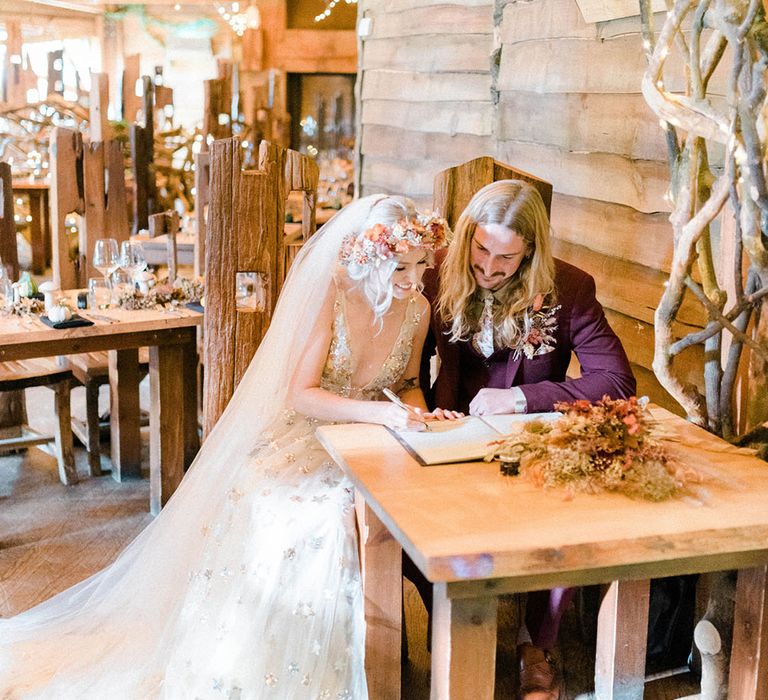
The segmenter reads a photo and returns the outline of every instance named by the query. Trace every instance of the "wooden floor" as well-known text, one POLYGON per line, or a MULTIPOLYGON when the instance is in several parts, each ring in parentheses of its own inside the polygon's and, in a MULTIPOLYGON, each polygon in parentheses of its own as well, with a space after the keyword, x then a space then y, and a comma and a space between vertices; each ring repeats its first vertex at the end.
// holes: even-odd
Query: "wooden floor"
MULTIPOLYGON (((0 457, 0 616, 5 617, 26 609, 95 572, 112 560, 118 551, 134 538, 151 519, 148 512, 149 490, 148 480, 118 484, 108 476, 88 478, 85 450, 76 448, 77 467, 83 481, 73 487, 63 487, 57 479, 55 458, 40 449, 32 448, 28 452, 0 457)), ((427 700, 429 696, 429 655, 426 649, 426 614, 414 588, 406 581, 405 590, 406 627, 409 645, 409 662, 403 666, 403 700, 427 700)), ((594 643, 584 640, 576 611, 570 610, 563 625, 561 647, 557 652, 564 670, 565 700, 592 698, 594 643)), ((514 654, 519 602, 514 596, 503 600, 500 607, 496 678, 496 700, 512 700, 515 696, 514 654)), ((698 693, 698 686, 686 673, 647 683, 645 699, 666 700, 698 693)), ((51 427, 53 393, 44 388, 28 390, 28 407, 33 425, 43 429, 51 427)), ((73 414, 84 416, 84 399, 81 388, 73 391, 73 414)), ((142 386, 142 399, 147 404, 147 386, 142 386)), ((147 447, 144 443, 144 463, 148 464, 147 447)))

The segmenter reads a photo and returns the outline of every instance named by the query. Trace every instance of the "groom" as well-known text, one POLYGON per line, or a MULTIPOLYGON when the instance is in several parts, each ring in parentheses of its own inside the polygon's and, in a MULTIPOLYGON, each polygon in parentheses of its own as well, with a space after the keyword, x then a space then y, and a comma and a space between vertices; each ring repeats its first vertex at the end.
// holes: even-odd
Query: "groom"
MULTIPOLYGON (((534 187, 520 180, 506 180, 489 184, 474 196, 457 221, 454 237, 447 251, 440 251, 435 268, 425 276, 425 293, 432 306, 431 336, 440 364, 430 404, 475 414, 518 413, 552 411, 556 402, 583 399, 594 401, 604 397, 625 398, 634 394, 637 386, 620 341, 609 326, 595 297, 594 278, 576 267, 552 257, 549 242, 549 222, 541 196, 534 187), (565 378, 572 351, 580 362, 580 378, 565 378)), ((548 653, 557 642, 560 620, 576 589, 560 589, 528 594, 525 623, 518 638, 518 662, 520 666, 520 696, 525 700, 556 700, 559 696, 559 682, 548 653)), ((431 606, 431 587, 409 560, 404 563, 406 575, 415 582, 429 610, 431 606)), ((433 352, 425 346, 421 386, 430 387, 428 361, 433 352)))

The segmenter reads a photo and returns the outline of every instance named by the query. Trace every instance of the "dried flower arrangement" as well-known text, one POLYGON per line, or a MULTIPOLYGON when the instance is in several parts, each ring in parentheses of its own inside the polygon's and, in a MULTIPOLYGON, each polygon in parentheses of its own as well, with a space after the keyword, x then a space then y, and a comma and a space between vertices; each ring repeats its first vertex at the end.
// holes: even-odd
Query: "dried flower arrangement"
POLYGON ((687 484, 701 480, 698 474, 676 463, 658 437, 653 420, 645 409, 645 402, 633 397, 626 400, 612 400, 605 396, 595 404, 585 401, 558 404, 554 407, 564 415, 557 420, 550 422, 535 420, 525 424, 522 431, 491 443, 486 461, 501 460, 501 473, 508 475, 520 474, 542 487, 563 487, 571 494, 576 492, 597 493, 605 491, 620 492, 630 497, 658 501, 682 494, 687 484))
POLYGON ((135 289, 129 290, 120 295, 117 303, 119 307, 127 310, 148 309, 165 309, 188 303, 199 303, 204 295, 204 283, 202 278, 189 279, 178 276, 175 281, 171 284, 168 278, 161 280, 145 294, 135 289))

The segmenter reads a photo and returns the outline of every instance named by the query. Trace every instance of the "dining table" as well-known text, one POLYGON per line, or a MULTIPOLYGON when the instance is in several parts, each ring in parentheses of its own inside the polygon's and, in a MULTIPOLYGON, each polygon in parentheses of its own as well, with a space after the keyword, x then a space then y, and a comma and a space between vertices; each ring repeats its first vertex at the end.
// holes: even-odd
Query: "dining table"
POLYGON ((501 595, 565 586, 604 585, 597 623, 597 649, 595 661, 595 695, 598 700, 640 700, 643 696, 650 578, 737 569, 735 613, 727 696, 744 700, 765 700, 768 685, 768 467, 748 450, 733 446, 664 409, 653 406, 650 413, 677 465, 692 477, 691 489, 679 497, 657 502, 632 499, 619 493, 575 493, 543 488, 522 477, 502 475, 498 462, 472 462, 421 466, 384 426, 365 424, 324 425, 316 432, 321 443, 355 487, 366 625, 366 670, 371 700, 400 699, 402 602, 401 555, 404 550, 433 586, 431 700, 493 700, 498 600, 501 595))
MULTIPOLYGON (((202 322, 203 314, 184 305, 167 309, 128 310, 115 307, 79 310, 77 316, 93 324, 66 328, 50 328, 35 314, 18 315, 0 312, 0 362, 43 357, 62 356, 106 350, 109 355, 112 477, 119 480, 142 477, 139 398, 139 348, 148 346, 150 388, 149 433, 150 511, 156 515, 181 482, 185 468, 191 464, 199 448, 197 405, 197 364, 196 331, 202 322)), ((76 308, 76 291, 62 293, 71 307, 76 308)))

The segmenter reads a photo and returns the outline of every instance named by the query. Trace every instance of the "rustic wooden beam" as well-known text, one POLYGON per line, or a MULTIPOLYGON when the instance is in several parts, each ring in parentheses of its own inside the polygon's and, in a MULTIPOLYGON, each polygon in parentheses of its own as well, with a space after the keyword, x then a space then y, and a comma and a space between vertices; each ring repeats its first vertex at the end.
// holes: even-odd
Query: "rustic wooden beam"
POLYGON ((89 123, 89 133, 91 142, 97 142, 109 140, 111 134, 108 119, 109 91, 109 76, 105 73, 91 73, 91 77, 92 85, 90 93, 90 101, 89 108, 90 112, 89 123))
POLYGON ((634 581, 614 581, 605 589, 598 617, 598 624, 595 678, 595 695, 602 700, 642 700, 643 696, 645 673, 645 660, 650 589, 650 580, 634 581))
POLYGON ((74 130, 61 127, 55 127, 51 141, 50 173, 51 171, 50 196, 53 280, 63 289, 74 289, 82 286, 84 268, 83 259, 86 252, 80 244, 79 238, 76 248, 71 233, 65 225, 66 216, 71 213, 85 215, 85 194, 83 168, 83 146, 81 134, 74 130))
POLYGON ((768 567, 762 566, 757 568, 740 570, 737 579, 735 616, 733 630, 733 644, 730 670, 728 678, 728 697, 761 700, 768 700, 768 567))
MULTIPOLYGON (((6 273, 12 281, 18 280, 19 270, 13 195, 12 186, 12 173, 10 164, 0 161, 0 260, 5 267, 6 273)), ((21 435, 21 427, 26 421, 24 397, 23 391, 0 392, 0 438, 15 437, 21 435)))
POLYGON ((138 112, 141 106, 140 98, 136 96, 136 82, 139 78, 141 73, 141 58, 139 54, 133 54, 124 58, 124 67, 122 77, 122 116, 124 121, 130 124, 136 121, 138 112))
POLYGON ((400 697, 401 674, 402 592, 401 576, 397 573, 402 565, 402 550, 399 544, 357 491, 355 505, 358 528, 360 534, 361 568, 366 626, 366 639, 365 668, 370 698, 387 698, 391 700, 400 697))
POLYGON ((210 152, 201 152, 194 155, 195 171, 195 202, 194 217, 196 225, 196 232, 194 247, 194 275, 199 276, 205 274, 207 220, 210 198, 210 152))
MULTIPOLYGON (((284 220, 285 200, 290 189, 305 190, 308 204, 313 202, 318 177, 316 165, 307 158, 267 142, 260 143, 258 170, 242 171, 242 149, 237 138, 214 141, 210 154, 210 200, 207 231, 206 252, 205 375, 204 435, 209 432, 224 409, 259 345, 268 327, 284 275, 284 220), (265 305, 263 309, 238 309, 236 301, 237 273, 255 273, 263 287, 265 305)), ((307 211, 308 233, 313 221, 312 213, 307 211)))

